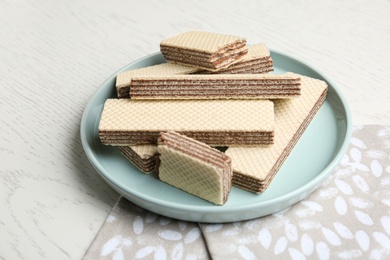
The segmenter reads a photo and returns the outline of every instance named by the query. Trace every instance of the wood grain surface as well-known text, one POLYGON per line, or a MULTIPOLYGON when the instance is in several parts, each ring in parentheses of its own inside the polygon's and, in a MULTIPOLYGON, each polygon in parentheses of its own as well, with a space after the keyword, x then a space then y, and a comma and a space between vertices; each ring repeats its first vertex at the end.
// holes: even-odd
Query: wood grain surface
POLYGON ((289 1, 285 0, 211 1, 202 0, 186 2, 177 0, 169 1, 152 0, 148 1, 102 0, 90 1, 0 0, 0 226, 0 259, 81 259, 119 195, 100 178, 87 159, 81 145, 79 130, 82 113, 88 101, 103 81, 123 66, 148 54, 159 51, 159 44, 162 39, 191 29, 198 29, 242 36, 247 38, 249 44, 264 42, 271 49, 287 53, 304 60, 323 71, 339 86, 350 106, 354 124, 384 124, 390 122, 390 81, 388 76, 390 69, 390 0, 349 0, 345 1, 329 0, 310 1, 306 0, 289 1))

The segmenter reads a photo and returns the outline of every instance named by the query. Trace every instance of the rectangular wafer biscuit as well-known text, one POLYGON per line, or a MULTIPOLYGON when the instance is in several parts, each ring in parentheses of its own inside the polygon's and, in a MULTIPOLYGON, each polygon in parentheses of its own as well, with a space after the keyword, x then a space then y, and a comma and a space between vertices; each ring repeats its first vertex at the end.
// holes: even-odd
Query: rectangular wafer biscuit
POLYGON ((301 83, 300 75, 294 74, 216 74, 192 74, 190 75, 150 76, 151 77, 133 77, 131 81, 130 94, 130 99, 265 99, 288 98, 300 95, 300 87, 301 83))
POLYGON ((223 205, 227 200, 231 191, 232 175, 232 161, 227 155, 205 144, 174 132, 160 133, 157 149, 159 154, 159 161, 157 170, 159 179, 166 183, 198 197, 208 201, 217 205, 223 205))
POLYGON ((197 67, 202 69, 211 70, 216 70, 228 67, 230 65, 240 60, 248 51, 245 38, 231 35, 200 31, 188 31, 166 39, 160 42, 160 49, 165 58, 169 61, 197 67))
POLYGON ((122 154, 142 172, 147 174, 153 172, 155 169, 156 165, 157 153, 157 149, 155 145, 136 145, 132 146, 120 146, 119 148, 122 154))
POLYGON ((234 170, 233 184, 238 187, 256 193, 264 191, 268 186, 275 175, 315 115, 322 105, 326 98, 328 88, 326 82, 320 80, 302 76, 302 91, 301 96, 288 100, 275 100, 275 138, 273 146, 243 147, 229 147, 225 152, 233 159, 234 170))
POLYGON ((213 146, 271 144, 273 140, 273 129, 274 117, 273 102, 266 100, 154 100, 150 101, 126 99, 106 99, 99 125, 99 135, 102 143, 108 145, 116 145, 123 146, 145 144, 156 144, 159 133, 163 131, 173 130, 213 146))

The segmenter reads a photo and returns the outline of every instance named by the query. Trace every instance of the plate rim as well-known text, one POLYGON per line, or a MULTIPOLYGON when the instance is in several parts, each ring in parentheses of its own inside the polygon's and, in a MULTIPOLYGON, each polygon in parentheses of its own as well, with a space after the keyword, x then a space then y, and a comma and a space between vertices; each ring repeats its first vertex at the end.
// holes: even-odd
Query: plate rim
MULTIPOLYGON (((341 160, 345 154, 349 146, 352 133, 352 118, 349 106, 344 96, 334 81, 324 74, 321 70, 301 59, 286 53, 270 49, 271 56, 275 54, 288 58, 312 70, 322 77, 335 92, 340 100, 344 112, 345 120, 345 136, 343 141, 332 160, 328 163, 326 167, 310 180, 300 187, 289 192, 260 203, 256 203, 240 206, 240 210, 245 210, 252 209, 255 205, 263 207, 268 207, 282 203, 288 198, 295 197, 303 197, 289 204, 291 205, 299 201, 308 195, 317 188, 326 179, 341 160)), ((95 93, 90 98, 84 109, 81 119, 80 128, 80 134, 82 146, 85 153, 92 166, 105 181, 121 195, 129 198, 122 192, 130 193, 132 198, 135 200, 145 201, 175 210, 182 210, 183 206, 182 204, 175 203, 157 198, 150 198, 141 192, 133 190, 129 191, 114 179, 109 177, 110 175, 105 174, 106 170, 101 165, 95 156, 88 142, 88 137, 86 131, 86 126, 88 119, 88 114, 94 102, 101 92, 105 90, 105 86, 119 73, 126 70, 130 66, 134 65, 148 59, 161 55, 161 52, 156 52, 137 59, 121 68, 108 77, 99 87, 95 93)), ((226 208, 212 205, 211 207, 189 205, 185 205, 185 210, 195 211, 199 214, 222 214, 233 213, 231 208, 226 208)), ((203 222, 211 222, 216 223, 229 222, 238 220, 207 221, 200 220, 203 222)), ((186 219, 182 217, 183 220, 198 221, 189 217, 186 219)), ((258 214, 258 218, 272 213, 258 214)), ((244 217, 239 220, 249 219, 244 217)), ((162 214, 171 217, 169 214, 162 214)))

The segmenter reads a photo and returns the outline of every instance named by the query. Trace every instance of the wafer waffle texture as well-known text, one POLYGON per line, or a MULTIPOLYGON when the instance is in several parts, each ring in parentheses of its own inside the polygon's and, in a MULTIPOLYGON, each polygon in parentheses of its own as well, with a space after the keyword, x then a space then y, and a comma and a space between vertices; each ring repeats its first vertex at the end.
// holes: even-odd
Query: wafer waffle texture
POLYGON ((198 197, 218 205, 223 205, 227 200, 230 194, 232 179, 232 163, 230 158, 225 154, 205 144, 174 132, 166 132, 160 134, 157 148, 159 155, 158 167, 157 168, 158 178, 162 181, 166 183, 198 197))
POLYGON ((230 66, 217 72, 213 72, 207 71, 194 67, 171 63, 169 62, 132 70, 122 72, 117 74, 116 81, 117 98, 129 98, 129 94, 131 79, 136 76, 159 76, 180 75, 197 73, 195 74, 214 73, 226 74, 249 73, 267 73, 273 71, 273 61, 270 55, 270 52, 264 43, 248 46, 248 54, 240 62, 230 66))
POLYGON ((234 175, 233 180, 233 184, 238 187, 256 193, 263 192, 269 185, 274 177, 307 127, 322 105, 326 98, 328 87, 326 82, 308 77, 302 75, 301 96, 288 100, 275 100, 275 137, 274 144, 270 146, 244 147, 229 147, 225 153, 232 158, 234 175))
POLYGON ((188 31, 163 40, 160 44, 160 49, 165 58, 169 61, 189 65, 208 70, 218 70, 224 68, 241 60, 244 55, 247 54, 248 50, 245 38, 237 36, 203 31, 188 31))
POLYGON ((123 146, 146 144, 156 144, 159 133, 163 131, 173 130, 213 146, 271 144, 273 140, 274 116, 273 102, 266 100, 168 100, 139 101, 128 99, 107 99, 104 105, 102 115, 99 124, 99 136, 103 144, 123 146))
POLYGON ((300 87, 301 83, 300 75, 289 73, 283 74, 220 74, 208 75, 202 74, 182 75, 133 77, 130 88, 130 99, 214 99, 265 99, 288 98, 300 95, 300 87))

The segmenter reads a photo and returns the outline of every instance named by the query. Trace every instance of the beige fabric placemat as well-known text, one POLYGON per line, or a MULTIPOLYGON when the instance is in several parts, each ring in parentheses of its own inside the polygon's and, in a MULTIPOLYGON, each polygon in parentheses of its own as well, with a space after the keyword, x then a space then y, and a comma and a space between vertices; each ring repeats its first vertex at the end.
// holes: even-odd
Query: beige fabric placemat
POLYGON ((94 241, 83 259, 209 259, 206 246, 199 227, 197 223, 176 220, 153 213, 141 208, 121 197, 110 213, 94 241))
POLYGON ((339 165, 323 184, 307 198, 289 208, 268 216, 252 220, 221 224, 204 224, 181 221, 157 215, 141 208, 122 198, 116 204, 85 255, 84 259, 260 259, 390 259, 390 126, 368 125, 369 126, 354 126, 350 147, 339 165))

